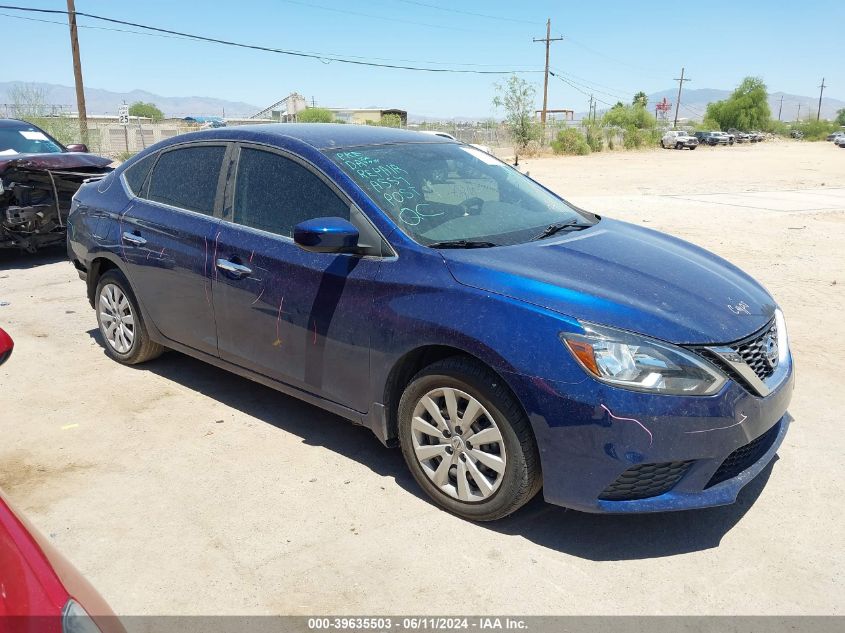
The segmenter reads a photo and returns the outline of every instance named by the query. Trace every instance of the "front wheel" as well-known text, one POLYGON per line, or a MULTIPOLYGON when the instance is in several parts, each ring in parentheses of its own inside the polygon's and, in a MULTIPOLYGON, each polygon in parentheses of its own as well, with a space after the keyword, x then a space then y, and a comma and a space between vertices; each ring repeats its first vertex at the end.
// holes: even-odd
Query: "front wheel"
POLYGON ((108 270, 99 280, 95 296, 95 307, 99 328, 107 355, 118 362, 128 365, 138 364, 160 356, 164 352, 164 347, 152 341, 145 326, 137 301, 125 276, 119 270, 108 270))
POLYGON ((683 143, 676 143, 675 148, 675 149, 679 150, 683 149, 683 143))
POLYGON ((692 145, 690 146, 689 147, 690 150, 695 150, 697 147, 697 145, 692 145))
POLYGON ((437 505, 463 518, 479 521, 495 520, 511 514, 531 499, 542 486, 538 449, 526 415, 500 378, 482 365, 469 359, 454 357, 434 363, 417 374, 403 393, 398 410, 399 436, 403 456, 416 481, 437 505))

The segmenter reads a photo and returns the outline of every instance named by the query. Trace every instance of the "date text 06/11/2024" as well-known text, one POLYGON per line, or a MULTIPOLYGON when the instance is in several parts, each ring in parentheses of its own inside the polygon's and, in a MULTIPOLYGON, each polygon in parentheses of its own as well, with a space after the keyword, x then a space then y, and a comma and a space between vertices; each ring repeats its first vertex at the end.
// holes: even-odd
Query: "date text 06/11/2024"
POLYGON ((474 618, 458 617, 406 617, 399 619, 376 617, 341 617, 337 618, 323 617, 321 618, 309 618, 307 624, 309 630, 383 631, 438 631, 461 630, 527 630, 528 626, 525 620, 517 618, 483 617, 474 618))

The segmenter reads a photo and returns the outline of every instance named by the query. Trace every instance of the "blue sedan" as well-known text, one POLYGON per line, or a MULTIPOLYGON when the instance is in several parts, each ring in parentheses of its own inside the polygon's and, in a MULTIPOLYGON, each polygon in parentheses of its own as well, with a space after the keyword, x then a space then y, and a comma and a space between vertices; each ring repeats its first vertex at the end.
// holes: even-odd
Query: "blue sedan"
POLYGON ((321 407, 367 427, 386 445, 399 446, 418 485, 442 508, 472 520, 494 520, 514 512, 542 489, 546 501, 589 512, 630 513, 698 508, 729 503, 770 462, 788 430, 793 373, 785 320, 773 297, 747 274, 711 253, 670 236, 583 211, 480 149, 433 135, 365 126, 319 124, 228 127, 183 135, 156 144, 76 194, 68 224, 68 254, 86 285, 107 355, 124 365, 149 361, 172 348, 321 407))

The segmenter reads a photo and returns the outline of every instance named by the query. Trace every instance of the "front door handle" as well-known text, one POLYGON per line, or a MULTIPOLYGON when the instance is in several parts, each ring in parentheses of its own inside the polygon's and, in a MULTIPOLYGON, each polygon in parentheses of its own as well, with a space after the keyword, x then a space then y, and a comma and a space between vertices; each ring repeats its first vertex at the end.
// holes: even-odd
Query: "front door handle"
POLYGON ((138 235, 128 232, 123 232, 122 237, 123 241, 124 241, 135 246, 144 246, 147 242, 147 240, 138 235))
POLYGON ((233 275, 239 278, 250 275, 252 271, 249 267, 224 259, 217 259, 216 264, 217 268, 225 272, 233 275))

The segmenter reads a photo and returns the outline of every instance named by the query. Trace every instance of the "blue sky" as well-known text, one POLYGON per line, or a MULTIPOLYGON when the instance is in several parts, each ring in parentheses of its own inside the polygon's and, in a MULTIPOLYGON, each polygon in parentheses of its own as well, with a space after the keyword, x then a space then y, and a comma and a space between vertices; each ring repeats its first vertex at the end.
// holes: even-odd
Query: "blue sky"
MULTIPOLYGON (((641 90, 648 93, 672 87, 682 65, 693 80, 684 88, 732 88, 746 75, 762 75, 770 90, 816 96, 822 75, 829 86, 824 95, 845 100, 845 41, 840 30, 845 21, 845 0, 806 0, 802 3, 725 1, 660 3, 535 1, 469 0, 369 0, 365 2, 327 0, 244 0, 222 3, 213 2, 76 0, 77 10, 181 31, 266 46, 393 62, 462 68, 538 70, 543 66, 543 45, 531 40, 544 35, 546 17, 552 17, 552 35, 566 38, 552 45, 552 66, 567 74, 585 90, 610 103, 641 90), (473 16, 453 11, 478 13, 493 17, 473 16)), ((320 105, 343 107, 400 107, 420 116, 491 116, 494 76, 410 72, 331 63, 189 41, 84 28, 79 31, 86 86, 119 91, 142 89, 168 96, 201 95, 267 105, 296 90, 320 105)), ((28 15, 0 9, 0 30, 6 55, 0 80, 39 81, 72 85, 73 79, 66 26, 15 19, 6 15, 28 15), (29 50, 37 42, 37 54, 29 56, 7 54, 29 50)), ((550 77, 549 107, 586 110, 587 96, 563 82, 550 77)), ((66 9, 65 0, 21 0, 8 3, 50 9, 66 9)), ((542 73, 522 75, 538 87, 538 102, 542 87, 542 73)), ((82 17, 79 25, 115 27, 82 17)), ((63 16, 29 15, 40 19, 61 21, 63 16)))

